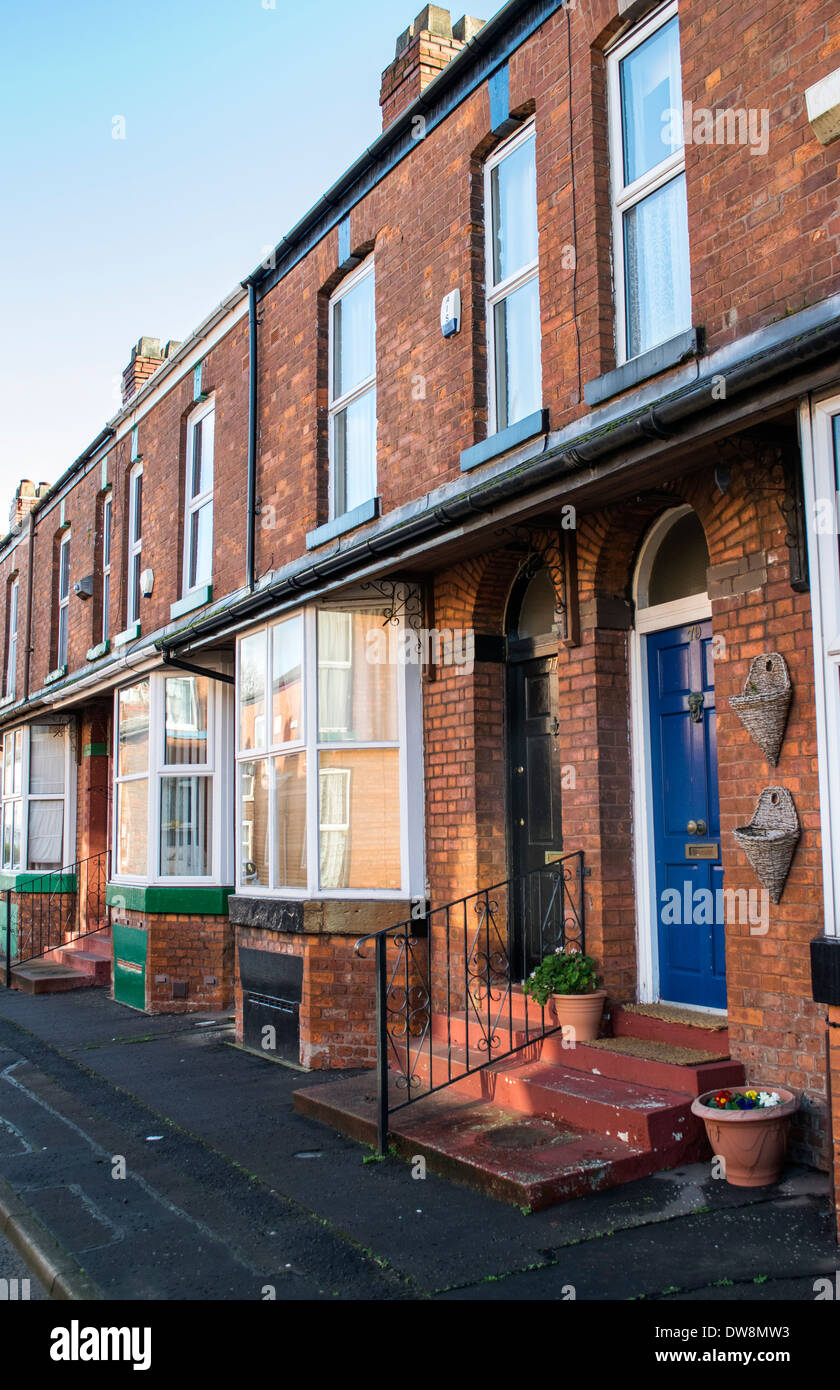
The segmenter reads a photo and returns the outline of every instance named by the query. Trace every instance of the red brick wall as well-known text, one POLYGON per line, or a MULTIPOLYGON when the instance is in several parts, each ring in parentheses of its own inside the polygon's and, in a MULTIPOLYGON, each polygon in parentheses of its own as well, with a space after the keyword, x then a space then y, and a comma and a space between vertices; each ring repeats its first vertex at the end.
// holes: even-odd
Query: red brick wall
POLYGON ((236 930, 236 1037, 241 1043, 243 1034, 243 1004, 238 955, 239 947, 302 957, 304 961, 302 998, 300 1012, 300 1064, 313 1070, 370 1067, 376 1064, 375 985, 373 950, 365 958, 354 956, 355 935, 283 933, 239 926, 236 930))
MULTIPOLYGON (((840 288, 839 217, 836 207, 837 147, 820 147, 806 120, 803 95, 807 85, 832 70, 840 50, 839 21, 832 0, 813 0, 793 11, 764 0, 723 0, 710 11, 704 0, 684 0, 680 8, 685 98, 702 107, 757 105, 771 110, 771 149, 758 157, 742 146, 688 145, 687 160, 694 322, 705 327, 712 348, 840 288)), ((481 162, 493 146, 487 87, 483 84, 351 211, 351 248, 360 255, 375 247, 378 357, 379 485, 385 512, 459 475, 458 453, 485 433, 481 162), (457 286, 462 292, 462 333, 446 341, 439 336, 439 305, 443 294, 457 286)), ((582 412, 580 385, 614 365, 603 47, 618 27, 615 0, 595 0, 555 14, 510 57, 510 110, 536 116, 544 393, 555 429, 582 412), (569 262, 577 226, 576 266, 569 262), (570 100, 567 48, 572 55, 570 100)), ((338 280, 338 236, 333 230, 269 293, 260 306, 260 450, 257 491, 263 506, 257 533, 257 574, 278 568, 303 553, 305 533, 326 518, 324 300, 338 280)), ((145 471, 144 565, 156 570, 154 595, 141 603, 144 631, 165 623, 181 586, 182 517, 185 420, 193 405, 191 372, 141 421, 139 436, 145 471)), ((247 324, 243 319, 204 359, 204 387, 217 391, 215 596, 236 588, 244 578, 245 519, 242 506, 247 452, 247 324)), ((33 686, 38 689, 50 667, 51 545, 59 522, 54 505, 39 514, 33 686)), ((73 528, 72 578, 93 570, 99 466, 72 488, 65 514, 73 528)), ((108 473, 114 484, 113 551, 116 561, 111 629, 118 632, 125 622, 124 556, 129 437, 112 448, 108 473)), ((95 604, 71 597, 70 670, 78 668, 95 639, 95 604)))
POLYGON ((233 931, 228 917, 223 915, 208 916, 173 914, 151 914, 115 907, 112 911, 112 922, 147 930, 146 985, 146 1010, 153 1014, 217 1011, 231 1006, 233 998, 233 931), (187 995, 182 998, 173 997, 174 982, 187 982, 187 995))

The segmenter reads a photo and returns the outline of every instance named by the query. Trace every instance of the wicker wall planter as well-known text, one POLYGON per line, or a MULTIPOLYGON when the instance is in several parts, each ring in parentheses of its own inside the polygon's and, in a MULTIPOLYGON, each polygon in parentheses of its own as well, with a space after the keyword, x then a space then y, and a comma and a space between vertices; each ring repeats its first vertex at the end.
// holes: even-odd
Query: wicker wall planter
POLYGON ((733 833, 738 844, 745 854, 762 886, 766 888, 773 903, 779 903, 801 832, 797 812, 790 792, 785 787, 767 786, 760 793, 752 819, 748 824, 735 829, 733 833))
POLYGON ((732 696, 729 701, 730 707, 737 715, 755 743, 761 748, 771 765, 776 767, 782 743, 792 694, 789 672, 786 661, 780 653, 773 652, 760 655, 753 659, 742 696, 732 696))

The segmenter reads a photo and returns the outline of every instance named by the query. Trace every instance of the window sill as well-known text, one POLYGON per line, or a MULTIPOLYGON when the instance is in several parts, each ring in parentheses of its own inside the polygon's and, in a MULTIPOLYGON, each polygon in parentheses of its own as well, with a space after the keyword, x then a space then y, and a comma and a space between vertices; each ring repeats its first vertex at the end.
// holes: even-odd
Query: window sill
POLYGON ((109 653, 110 649, 110 641, 107 639, 89 649, 86 654, 86 659, 89 663, 93 663, 109 653))
POLYGON ((234 888, 227 886, 200 886, 120 883, 111 881, 106 885, 106 904, 134 911, 146 912, 152 914, 169 914, 193 917, 200 916, 228 915, 228 899, 234 888))
POLYGON ((45 678, 44 682, 45 686, 50 685, 62 679, 67 673, 67 665, 66 663, 51 671, 45 678))
POLYGON ((381 498, 377 496, 307 533, 306 538, 306 549, 311 550, 353 530, 368 521, 376 519, 380 513, 381 498))
POLYGON ((701 328, 692 328, 630 360, 614 370, 584 385, 584 401, 591 408, 689 359, 703 355, 703 333, 701 328))
POLYGON ((13 691, 12 693, 3 697, 0 701, 0 710, 1 710, 10 706, 15 702, 15 695, 13 691))
POLYGON ((6 871, 0 872, 0 891, 10 890, 14 892, 48 893, 67 892, 75 892, 77 885, 76 875, 71 873, 62 873, 58 870, 54 871, 6 871))
POLYGON ((486 439, 461 452, 460 459, 460 470, 465 472, 504 454, 541 434, 548 433, 549 423, 549 409, 542 408, 503 430, 488 436, 486 439))
POLYGON ((140 636, 141 630, 140 622, 136 621, 124 630, 115 636, 113 640, 113 646, 115 649, 124 645, 140 636))
POLYGON ((174 620, 212 601, 212 584, 206 584, 192 591, 170 606, 170 619, 174 620))

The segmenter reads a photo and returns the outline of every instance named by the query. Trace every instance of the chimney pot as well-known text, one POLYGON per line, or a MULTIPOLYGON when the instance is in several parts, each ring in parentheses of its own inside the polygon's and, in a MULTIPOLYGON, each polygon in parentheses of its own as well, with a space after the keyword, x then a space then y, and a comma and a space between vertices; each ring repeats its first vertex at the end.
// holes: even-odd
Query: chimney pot
POLYGON ((10 511, 10 529, 13 529, 21 523, 34 507, 46 494, 49 490, 49 484, 42 482, 36 486, 32 480, 22 479, 19 483, 14 495, 10 511))
POLYGON ((126 404, 161 364, 164 359, 164 354, 159 339, 143 336, 132 349, 130 362, 122 374, 122 404, 126 404))
POLYGON ((427 5, 419 13, 412 24, 399 35, 396 42, 394 62, 383 72, 380 99, 383 129, 387 129, 419 96, 425 88, 483 26, 484 21, 465 15, 453 26, 449 10, 435 5, 427 5))

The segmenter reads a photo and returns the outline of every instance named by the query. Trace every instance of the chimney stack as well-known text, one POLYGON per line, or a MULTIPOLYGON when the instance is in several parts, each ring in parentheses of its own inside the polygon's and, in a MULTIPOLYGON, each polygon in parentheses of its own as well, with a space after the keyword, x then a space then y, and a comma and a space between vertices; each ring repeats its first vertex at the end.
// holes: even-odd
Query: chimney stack
POLYGON ((10 531, 18 526, 29 513, 40 499, 44 497, 49 490, 49 484, 45 482, 37 484, 28 479, 23 479, 19 483, 14 495, 10 511, 10 531))
POLYGON ((180 346, 180 342, 168 341, 162 350, 159 338, 142 337, 132 350, 130 362, 122 374, 122 405, 126 404, 146 382, 163 362, 169 358, 180 346))
POLYGON ((412 24, 397 38, 395 60, 383 73, 380 98, 383 130, 387 129, 417 98, 424 89, 484 25, 484 21, 467 15, 452 25, 449 10, 435 5, 426 5, 412 24))

